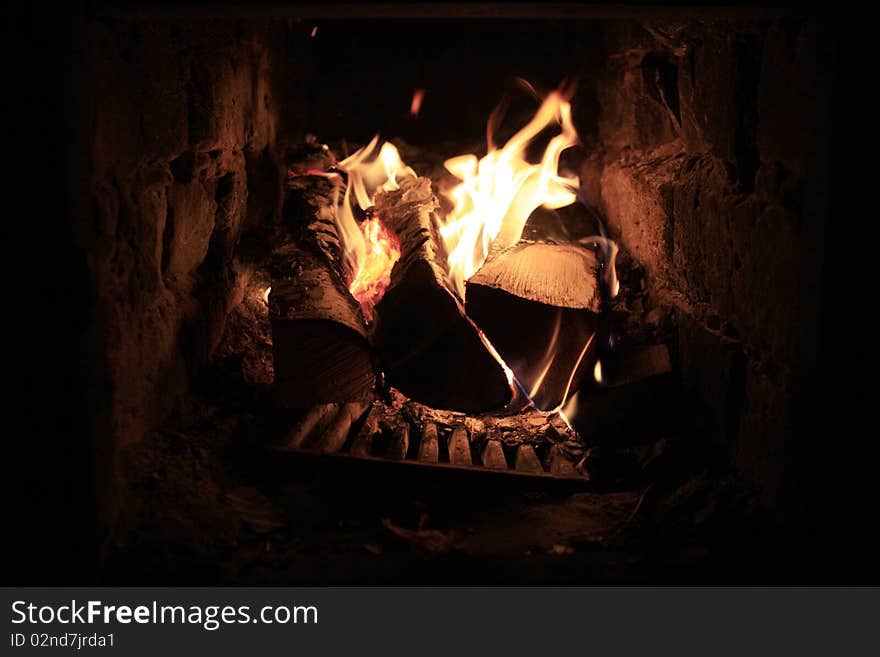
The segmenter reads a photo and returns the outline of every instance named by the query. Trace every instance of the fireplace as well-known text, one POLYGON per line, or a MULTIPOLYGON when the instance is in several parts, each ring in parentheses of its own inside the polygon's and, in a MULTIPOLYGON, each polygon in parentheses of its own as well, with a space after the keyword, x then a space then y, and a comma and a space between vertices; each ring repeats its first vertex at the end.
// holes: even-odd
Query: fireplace
POLYGON ((760 560, 756 577, 772 576, 809 530, 812 444, 793 438, 808 431, 818 391, 827 204, 832 31, 817 15, 766 9, 730 10, 568 5, 270 5, 257 8, 160 2, 133 9, 102 2, 74 16, 73 143, 86 161, 73 175, 73 235, 85 272, 81 414, 88 420, 101 573, 109 581, 233 583, 650 581, 707 575, 731 578, 760 560))

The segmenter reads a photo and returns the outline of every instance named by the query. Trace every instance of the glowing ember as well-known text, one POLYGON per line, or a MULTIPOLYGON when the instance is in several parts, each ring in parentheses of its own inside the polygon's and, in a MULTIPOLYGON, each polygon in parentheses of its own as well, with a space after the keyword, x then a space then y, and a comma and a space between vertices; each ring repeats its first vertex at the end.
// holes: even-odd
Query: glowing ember
POLYGON ((394 235, 384 227, 378 217, 374 215, 366 219, 360 226, 366 245, 365 256, 349 288, 352 295, 358 300, 368 317, 372 317, 372 310, 378 300, 382 297, 390 282, 392 268, 400 256, 399 245, 394 235))
POLYGON ((413 94, 410 110, 410 114, 415 117, 418 116, 424 97, 425 93, 425 89, 416 89, 413 94))

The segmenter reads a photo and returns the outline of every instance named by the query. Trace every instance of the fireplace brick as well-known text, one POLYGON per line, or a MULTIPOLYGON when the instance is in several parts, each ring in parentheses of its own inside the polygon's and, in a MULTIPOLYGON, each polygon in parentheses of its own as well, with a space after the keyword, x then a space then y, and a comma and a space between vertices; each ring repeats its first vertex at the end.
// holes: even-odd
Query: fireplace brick
POLYGON ((600 205, 612 236, 620 239, 645 266, 652 275, 659 277, 668 277, 673 250, 673 189, 683 158, 680 142, 672 142, 653 151, 630 158, 624 156, 606 165, 601 176, 601 198, 600 205))

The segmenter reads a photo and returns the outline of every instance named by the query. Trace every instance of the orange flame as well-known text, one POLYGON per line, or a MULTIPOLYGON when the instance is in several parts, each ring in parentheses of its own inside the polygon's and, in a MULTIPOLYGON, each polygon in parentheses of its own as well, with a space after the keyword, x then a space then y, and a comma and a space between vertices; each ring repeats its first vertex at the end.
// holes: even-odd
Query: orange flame
POLYGON ((351 293, 359 302, 368 318, 372 318, 372 311, 375 304, 382 297, 390 282, 392 268, 400 256, 400 250, 396 237, 382 225, 377 215, 373 215, 360 224, 366 243, 366 255, 349 288, 351 293))
POLYGON ((400 254, 399 246, 395 237, 383 226, 379 217, 374 215, 359 225, 354 215, 352 203, 356 202, 364 212, 372 207, 374 194, 381 190, 388 191, 398 189, 397 176, 415 176, 414 171, 404 164, 396 148, 387 142, 378 147, 379 139, 376 135, 369 144, 338 164, 348 175, 348 184, 342 199, 337 199, 336 221, 339 235, 344 247, 350 270, 354 272, 349 288, 353 296, 359 301, 367 316, 371 317, 373 308, 383 294, 389 283, 392 269, 400 254))
POLYGON ((449 251, 450 281, 463 297, 464 283, 484 262, 492 245, 502 247, 514 244, 519 240, 528 217, 539 205, 553 210, 576 202, 575 190, 579 188, 579 179, 558 174, 559 155, 566 149, 578 143, 578 136, 572 122, 570 104, 566 96, 557 90, 548 95, 531 121, 517 133, 501 148, 497 149, 490 143, 489 151, 481 160, 471 153, 446 160, 445 167, 462 181, 448 193, 454 206, 441 230, 449 251), (534 164, 525 160, 526 150, 539 133, 556 122, 562 131, 549 141, 540 163, 534 164))

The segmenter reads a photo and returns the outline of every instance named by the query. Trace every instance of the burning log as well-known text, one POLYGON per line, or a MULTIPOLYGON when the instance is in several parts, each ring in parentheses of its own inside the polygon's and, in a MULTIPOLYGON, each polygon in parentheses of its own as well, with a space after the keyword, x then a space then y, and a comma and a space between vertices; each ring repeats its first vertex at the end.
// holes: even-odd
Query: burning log
POLYGON ((448 283, 447 255, 435 212, 437 204, 428 179, 408 177, 400 181, 400 189, 377 194, 376 211, 386 226, 398 236, 402 255, 392 270, 390 285, 376 307, 377 320, 375 338, 388 382, 412 398, 436 408, 475 412, 501 408, 511 400, 511 389, 503 368, 487 347, 477 330, 465 314, 463 305, 448 283))
POLYGON ((481 269, 468 280, 466 286, 467 312, 489 339, 540 409, 552 409, 562 403, 567 393, 575 390, 578 380, 591 369, 600 340, 596 334, 600 329, 598 313, 601 301, 597 257, 593 251, 580 246, 537 243, 521 243, 491 256, 481 269))
POLYGON ((272 284, 269 299, 269 309, 273 338, 275 390, 280 401, 288 406, 303 407, 331 402, 363 401, 372 397, 375 379, 372 356, 365 322, 358 304, 351 296, 338 275, 324 259, 288 243, 277 248, 273 253, 271 263, 272 284))

